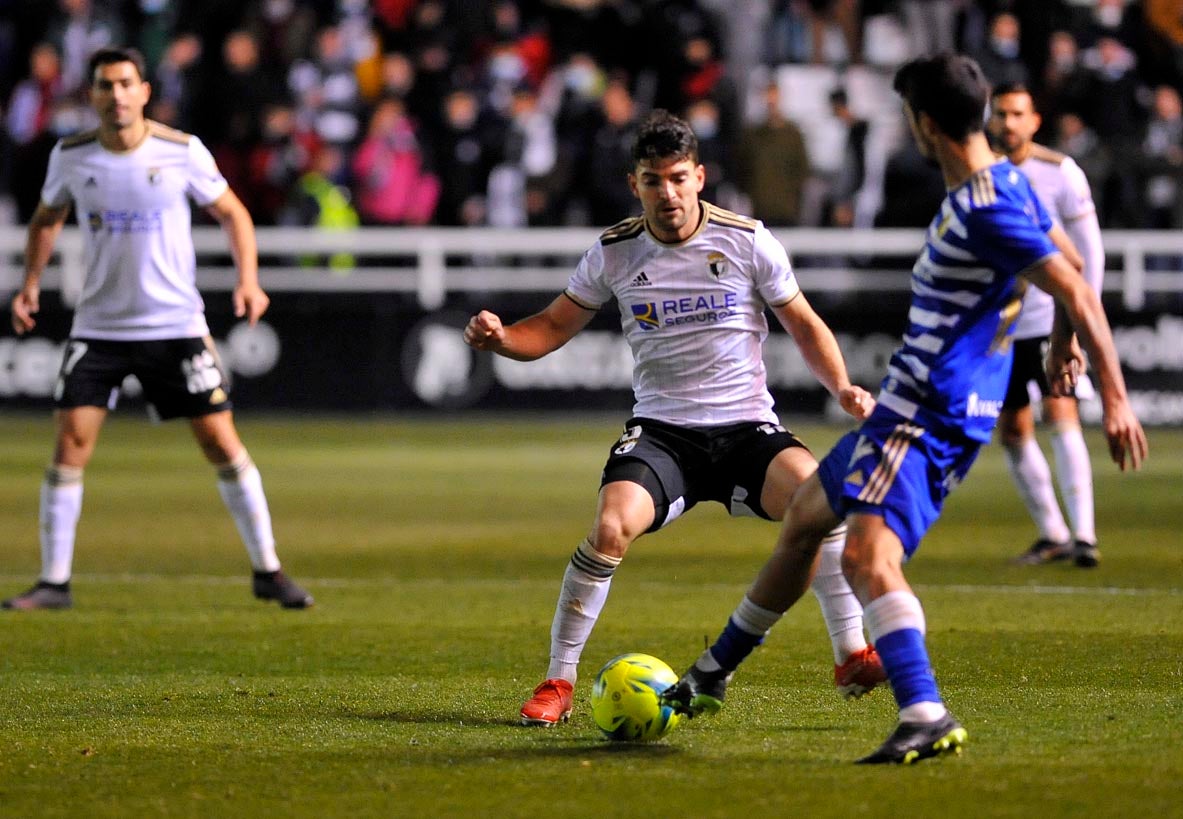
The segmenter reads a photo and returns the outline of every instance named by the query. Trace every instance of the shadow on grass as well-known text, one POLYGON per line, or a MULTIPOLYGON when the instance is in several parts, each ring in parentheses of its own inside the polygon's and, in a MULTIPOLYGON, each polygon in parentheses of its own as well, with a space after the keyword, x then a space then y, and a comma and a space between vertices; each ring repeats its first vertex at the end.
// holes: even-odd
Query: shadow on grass
MULTIPOLYGON (((551 729, 524 726, 516 719, 495 719, 473 714, 382 711, 358 711, 343 709, 340 713, 342 717, 368 721, 409 725, 447 725, 476 728, 503 728, 515 737, 530 743, 529 747, 472 748, 465 754, 473 758, 489 759, 571 758, 586 759, 597 757, 629 757, 654 758, 682 752, 677 746, 658 742, 615 742, 605 739, 595 729, 589 730, 584 727, 568 726, 551 729)), ((448 755, 454 757, 458 751, 454 748, 448 751, 448 755)))
POLYGON ((421 711, 412 712, 382 711, 378 712, 372 711, 360 712, 347 709, 343 709, 340 713, 342 717, 378 722, 386 722, 400 724, 432 724, 489 727, 501 726, 523 728, 518 720, 510 720, 502 718, 491 718, 487 716, 468 713, 459 713, 455 711, 432 713, 421 711))

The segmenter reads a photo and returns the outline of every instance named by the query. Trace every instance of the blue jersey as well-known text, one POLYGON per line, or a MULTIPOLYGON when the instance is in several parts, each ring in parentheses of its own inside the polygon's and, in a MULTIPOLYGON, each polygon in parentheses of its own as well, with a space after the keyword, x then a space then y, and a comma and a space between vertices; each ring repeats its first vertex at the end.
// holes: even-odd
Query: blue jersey
POLYGON ((926 244, 912 271, 912 298, 902 345, 893 354, 879 397, 880 405, 922 426, 956 430, 973 440, 988 442, 1005 396, 1011 363, 1010 336, 1021 306, 1021 290, 1015 277, 1058 251, 1047 235, 1053 223, 1024 175, 1010 162, 1004 159, 980 171, 948 194, 927 231, 926 244))

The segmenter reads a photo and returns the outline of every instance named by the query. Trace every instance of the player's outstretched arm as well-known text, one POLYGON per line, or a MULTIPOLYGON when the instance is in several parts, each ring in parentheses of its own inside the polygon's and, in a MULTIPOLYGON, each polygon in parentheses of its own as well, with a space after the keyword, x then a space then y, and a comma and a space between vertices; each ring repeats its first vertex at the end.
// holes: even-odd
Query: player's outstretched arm
POLYGON ((253 221, 248 211, 236 194, 228 188, 223 194, 206 208, 212 217, 217 220, 228 238, 232 257, 238 272, 238 281, 232 295, 235 317, 245 317, 253 326, 269 307, 269 298, 259 285, 257 243, 253 221))
POLYGON ((589 323, 595 311, 582 307, 563 293, 542 311, 510 325, 504 325, 498 315, 484 309, 471 318, 464 331, 464 341, 475 349, 490 351, 515 360, 528 361, 540 358, 562 346, 589 323))
POLYGON ((1055 394, 1067 394, 1075 379, 1073 355, 1071 351, 1071 334, 1065 330, 1065 318, 1079 338, 1090 358, 1093 369, 1098 377, 1103 410, 1103 423, 1111 457, 1123 471, 1128 467, 1138 470, 1149 452, 1146 436, 1130 405, 1113 338, 1099 298, 1081 275, 1060 255, 1055 255, 1024 274, 1036 285, 1056 297, 1059 319, 1053 332, 1052 347, 1048 360, 1049 378, 1055 394))
POLYGON ((22 288, 15 295, 11 304, 13 329, 18 335, 31 331, 37 324, 33 317, 39 310, 40 278, 52 254, 54 245, 65 221, 69 208, 48 206, 43 202, 38 205, 28 224, 25 252, 25 270, 22 288))
POLYGON ((799 293, 786 304, 771 307, 774 313, 784 328, 789 332, 809 367, 819 381, 838 401, 843 410, 858 420, 863 420, 873 411, 876 402, 872 395, 861 387, 851 384, 840 348, 831 330, 815 312, 803 293, 799 293))

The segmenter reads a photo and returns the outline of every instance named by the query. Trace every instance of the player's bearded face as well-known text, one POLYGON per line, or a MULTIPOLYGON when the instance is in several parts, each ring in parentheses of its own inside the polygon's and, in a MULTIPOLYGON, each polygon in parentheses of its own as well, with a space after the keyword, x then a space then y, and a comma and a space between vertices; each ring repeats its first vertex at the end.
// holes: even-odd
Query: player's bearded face
POLYGON ((1035 112, 1029 95, 1022 93, 1002 94, 992 101, 989 131, 999 149, 1009 154, 1022 149, 1033 138, 1041 123, 1039 115, 1035 112))
POLYGON ((139 75, 135 65, 127 61, 97 66, 90 89, 92 105, 106 127, 125 128, 140 120, 149 97, 150 87, 139 75))
POLYGON ((679 241, 689 237, 697 227, 700 216, 699 196, 705 181, 705 168, 688 158, 645 160, 638 163, 629 180, 632 190, 641 202, 645 218, 652 232, 664 241, 679 241))

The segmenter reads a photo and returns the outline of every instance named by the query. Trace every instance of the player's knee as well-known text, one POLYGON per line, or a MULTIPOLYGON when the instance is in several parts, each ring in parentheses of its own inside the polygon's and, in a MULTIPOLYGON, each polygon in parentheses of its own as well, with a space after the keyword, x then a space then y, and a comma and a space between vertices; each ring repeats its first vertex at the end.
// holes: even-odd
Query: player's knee
POLYGON ((865 550, 861 549, 858 543, 852 541, 848 538, 841 555, 840 564, 843 574, 850 583, 854 578, 864 571, 866 554, 865 550))
POLYGON ((72 467, 85 467, 93 453, 96 441, 93 437, 64 430, 58 437, 56 444, 53 463, 66 465, 72 467))
POLYGON ((999 427, 999 437, 1000 441, 1005 448, 1012 450, 1022 447, 1027 437, 1019 430, 1012 428, 1005 428, 999 427))
POLYGON ((866 540, 848 535, 841 557, 841 569, 849 584, 856 590, 869 588, 877 577, 884 571, 881 561, 877 561, 873 544, 866 540))
POLYGON ((618 520, 605 519, 598 522, 589 538, 592 547, 599 553, 613 557, 620 558, 624 556, 636 535, 630 535, 618 520))

